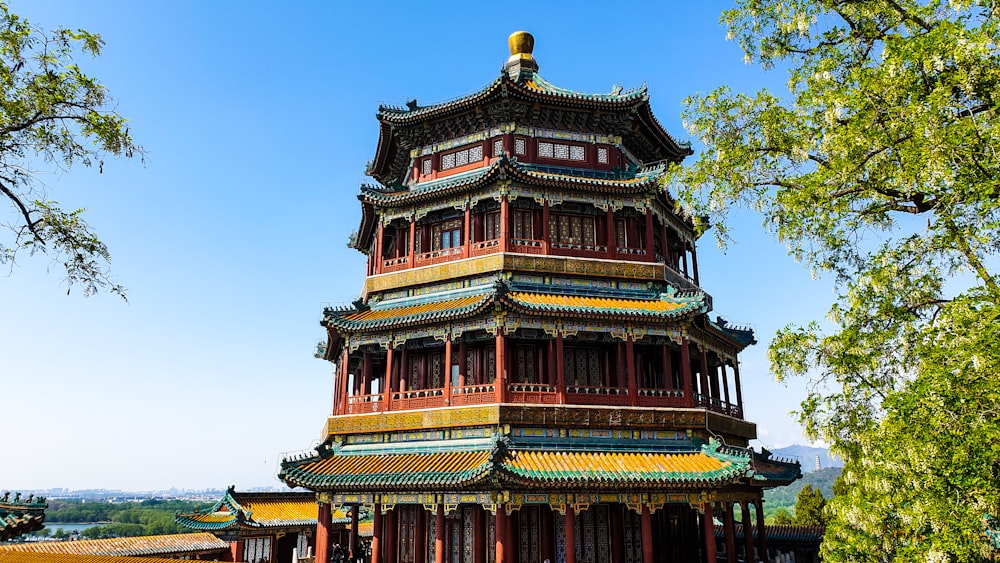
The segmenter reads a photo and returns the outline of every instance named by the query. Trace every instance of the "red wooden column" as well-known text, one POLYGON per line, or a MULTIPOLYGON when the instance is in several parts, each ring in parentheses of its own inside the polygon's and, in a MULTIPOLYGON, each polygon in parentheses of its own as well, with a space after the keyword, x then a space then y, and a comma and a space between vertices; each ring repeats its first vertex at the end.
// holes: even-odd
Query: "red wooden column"
POLYGON ((761 561, 768 561, 768 551, 766 539, 764 509, 762 499, 759 499, 754 502, 756 510, 758 534, 758 553, 761 561))
POLYGON ((410 372, 410 368, 408 359, 408 350, 404 347, 401 352, 400 364, 396 380, 397 385, 395 386, 399 393, 405 393, 409 388, 409 383, 408 379, 410 372))
POLYGON ((386 526, 385 535, 384 558, 387 563, 396 563, 398 559, 398 517, 399 505, 386 512, 384 525, 386 526))
POLYGON ((733 503, 725 501, 722 505, 724 512, 723 516, 727 563, 736 563, 735 533, 733 509, 733 503))
POLYGON ((412 269, 415 265, 416 231, 416 220, 415 215, 410 217, 410 224, 409 228, 410 232, 408 254, 408 267, 412 269))
POLYGON ((363 355, 361 384, 360 393, 364 395, 371 395, 372 358, 371 353, 364 353, 363 355))
POLYGON ((700 285, 699 282, 699 275, 697 258, 695 246, 692 242, 690 247, 691 251, 691 256, 693 272, 693 278, 696 285, 700 285))
POLYGON ((724 400, 726 404, 725 407, 727 414, 731 414, 731 410, 730 393, 727 373, 725 367, 725 362, 723 361, 718 368, 721 379, 723 384, 724 400))
POLYGON ((505 402, 506 396, 507 379, 506 368, 506 338, 503 332, 503 328, 498 326, 495 343, 496 349, 495 359, 496 363, 495 372, 496 370, 495 383, 495 394, 496 402, 501 403, 505 402))
POLYGON ((670 348, 669 342, 661 346, 661 353, 662 359, 661 359, 663 378, 663 387, 670 389, 674 389, 675 387, 673 376, 670 348))
POLYGON ((575 513, 572 505, 567 505, 564 519, 565 525, 565 563, 576 563, 575 530, 575 513))
POLYGON ((629 404, 632 406, 638 406, 638 389, 635 365, 634 342, 631 334, 626 337, 625 346, 625 360, 626 366, 629 404))
POLYGON ((653 552, 653 539, 650 510, 648 506, 644 504, 641 510, 641 523, 642 545, 642 557, 643 563, 654 563, 653 552))
POLYGON ((565 381, 563 336, 561 332, 557 332, 555 346, 556 350, 555 357, 557 382, 556 383, 558 404, 566 404, 566 383, 565 381))
POLYGON ((373 512, 373 534, 371 542, 371 563, 383 563, 381 550, 382 546, 383 521, 383 517, 380 504, 375 504, 373 512))
POLYGON ((681 348, 681 373, 686 406, 690 407, 694 407, 693 385, 691 369, 690 351, 688 339, 683 338, 681 348))
POLYGON ((505 545, 507 542, 507 531, 508 531, 506 510, 501 503, 497 508, 495 527, 495 551, 496 563, 506 563, 505 552, 505 545))
POLYGON ((415 509, 415 517, 413 537, 414 558, 413 559, 414 563, 426 563, 427 543, 427 527, 426 523, 427 517, 427 512, 422 505, 417 505, 415 509))
POLYGON ((606 227, 607 247, 607 257, 610 259, 615 259, 617 254, 616 243, 614 213, 610 205, 609 204, 606 214, 606 219, 607 223, 606 227))
POLYGON ((331 556, 330 549, 330 534, 332 526, 332 509, 330 504, 317 500, 318 504, 318 518, 316 534, 315 559, 316 563, 325 563, 329 562, 331 556))
POLYGON ((742 394, 741 389, 741 384, 738 363, 738 358, 734 358, 733 363, 734 381, 736 401, 740 414, 740 418, 744 418, 742 394))
POLYGON ((620 504, 616 504, 608 508, 611 513, 610 519, 611 539, 610 537, 611 556, 611 563, 625 563, 624 539, 625 535, 624 526, 625 519, 622 510, 627 508, 620 504))
POLYGON ((550 211, 548 198, 543 201, 542 216, 542 246, 543 254, 548 255, 550 252, 550 239, 551 235, 550 230, 550 211))
POLYGON ((714 514, 713 508, 711 503, 705 503, 703 522, 703 532, 705 543, 706 563, 715 563, 717 559, 717 553, 713 518, 714 514))
POLYGON ((335 411, 336 414, 345 414, 347 410, 348 382, 349 350, 349 346, 345 345, 342 357, 342 364, 339 368, 338 395, 335 411))
MULTIPOLYGON (((670 261, 669 256, 669 248, 667 236, 667 231, 665 221, 665 217, 661 217, 660 234, 661 232, 661 251, 663 260, 665 264, 669 264, 670 261)), ((671 266, 676 268, 676 263, 671 266)))
POLYGON ((508 196, 501 196, 500 209, 500 252, 507 252, 509 248, 509 207, 508 196))
POLYGON ((467 258, 471 256, 472 240, 473 239, 471 231, 471 211, 470 206, 467 202, 464 212, 464 223, 463 234, 464 240, 463 253, 463 257, 467 258))
POLYGON ((445 343, 445 363, 444 361, 445 369, 444 391, 445 405, 451 405, 452 391, 451 377, 452 369, 452 339, 451 334, 448 334, 445 343))
POLYGON ((744 560, 751 563, 755 561, 754 555, 753 532, 753 527, 751 521, 748 501, 741 501, 740 505, 741 511, 742 526, 744 537, 744 544, 745 556, 744 560))
POLYGON ((372 268, 371 269, 373 274, 381 273, 383 262, 384 226, 380 217, 378 223, 377 235, 374 252, 372 268))
POLYGON ((435 522, 435 563, 444 563, 445 559, 445 523, 444 504, 438 504, 437 507, 435 522))
POLYGON ((467 370, 466 358, 467 346, 464 341, 459 343, 459 372, 458 387, 464 387, 467 383, 467 379, 466 368, 467 370))
POLYGON ((645 216, 645 245, 646 255, 645 260, 649 262, 655 261, 653 226, 653 219, 651 207, 648 207, 645 216))
POLYGON ((388 411, 391 410, 391 395, 393 364, 393 348, 391 340, 388 344, 387 351, 385 373, 383 380, 383 389, 380 389, 384 396, 383 400, 384 404, 384 411, 388 411))
POLYGON ((700 369, 700 394, 707 397, 711 397, 712 395, 708 379, 708 371, 707 352, 704 345, 699 345, 700 369))
POLYGON ((359 507, 354 504, 351 508, 350 543, 348 547, 349 553, 352 560, 358 557, 357 549, 359 545, 358 525, 359 511, 359 507))

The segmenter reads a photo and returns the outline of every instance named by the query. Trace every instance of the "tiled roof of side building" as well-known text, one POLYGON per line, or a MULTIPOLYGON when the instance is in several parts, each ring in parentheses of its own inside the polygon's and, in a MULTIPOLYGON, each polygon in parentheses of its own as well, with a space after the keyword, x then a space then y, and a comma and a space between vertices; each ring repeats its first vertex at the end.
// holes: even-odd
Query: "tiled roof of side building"
POLYGON ((45 498, 32 495, 22 499, 20 493, 16 493, 13 499, 10 498, 11 494, 8 490, 0 499, 0 542, 44 528, 44 510, 48 507, 45 498))
MULTIPOLYGON (((822 540, 825 530, 825 526, 781 525, 765 525, 766 539, 770 542, 784 542, 794 544, 813 545, 817 546, 822 540)), ((744 537, 742 524, 734 523, 736 541, 742 541, 744 537)), ((724 538, 724 527, 716 524, 715 531, 716 537, 720 539, 724 538)), ((755 525, 752 529, 752 537, 755 541, 758 536, 758 530, 755 525)))
POLYGON ((9 552, 26 552, 48 554, 98 555, 140 557, 163 555, 177 555, 225 551, 229 548, 229 544, 207 532, 195 533, 69 541, 34 542, 0 546, 0 555, 9 552))
MULTIPOLYGON (((190 529, 216 531, 239 527, 256 529, 270 527, 305 526, 314 526, 318 519, 318 509, 314 494, 296 492, 276 493, 237 492, 231 487, 223 498, 206 511, 187 514, 180 514, 175 517, 175 523, 190 529)), ((333 515, 333 523, 343 523, 350 520, 344 510, 336 510, 333 515)))

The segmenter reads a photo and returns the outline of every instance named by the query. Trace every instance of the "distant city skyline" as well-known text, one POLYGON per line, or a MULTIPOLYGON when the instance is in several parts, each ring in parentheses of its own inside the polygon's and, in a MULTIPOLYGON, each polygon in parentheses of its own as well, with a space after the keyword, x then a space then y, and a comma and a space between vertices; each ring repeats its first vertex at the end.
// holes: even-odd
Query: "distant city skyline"
MULTIPOLYGON (((606 5, 586 2, 533 4, 522 10, 498 11, 495 6, 452 2, 421 8, 374 2, 347 5, 241 2, 238 10, 215 2, 129 3, 118 0, 15 2, 9 8, 44 29, 65 26, 100 33, 107 44, 101 59, 79 59, 82 70, 106 84, 137 141, 149 151, 148 163, 107 161, 102 171, 83 168, 43 176, 52 196, 68 208, 87 207, 86 219, 110 246, 114 278, 129 289, 129 303, 107 294, 85 299, 77 288, 67 297, 59 267, 44 256, 22 257, 10 276, 0 278, 0 362, 8 435, 1 447, 0 490, 89 489, 155 490, 164 485, 192 490, 279 484, 275 477, 282 455, 318 444, 332 397, 331 365, 312 356, 324 333, 318 323, 324 303, 348 303, 361 292, 365 258, 345 245, 361 219, 356 196, 379 135, 374 115, 379 103, 438 102, 477 90, 494 79, 507 56, 506 37, 519 28, 532 32, 541 74, 556 85, 598 93, 648 83, 654 113, 673 136, 687 140, 679 112, 683 97, 728 83, 736 91, 753 91, 764 85, 783 92, 786 75, 743 65, 743 55, 717 22, 725 4, 639 2, 624 14, 610 14, 606 5)), ((758 423, 759 443, 770 448, 805 442, 790 412, 804 395, 804 381, 781 386, 769 376, 765 347, 777 328, 822 319, 833 296, 829 281, 816 281, 760 228, 760 217, 742 213, 732 227, 738 243, 723 256, 710 233, 700 240, 698 260, 703 286, 713 297, 717 315, 755 328, 759 344, 740 355, 746 417, 758 423)))

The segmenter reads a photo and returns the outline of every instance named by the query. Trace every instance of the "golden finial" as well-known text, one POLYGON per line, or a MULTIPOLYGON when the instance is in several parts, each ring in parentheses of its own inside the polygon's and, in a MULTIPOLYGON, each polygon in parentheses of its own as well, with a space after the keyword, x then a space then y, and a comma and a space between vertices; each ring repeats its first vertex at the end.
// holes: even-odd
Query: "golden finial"
POLYGON ((508 41, 508 45, 512 56, 522 55, 527 55, 531 58, 534 44, 534 39, 532 35, 525 31, 516 31, 509 36, 508 41))
POLYGON ((531 74, 538 71, 538 65, 532 55, 534 44, 534 38, 530 33, 523 31, 516 31, 509 36, 508 40, 508 44, 511 54, 504 66, 504 70, 512 80, 520 82, 530 79, 531 74))

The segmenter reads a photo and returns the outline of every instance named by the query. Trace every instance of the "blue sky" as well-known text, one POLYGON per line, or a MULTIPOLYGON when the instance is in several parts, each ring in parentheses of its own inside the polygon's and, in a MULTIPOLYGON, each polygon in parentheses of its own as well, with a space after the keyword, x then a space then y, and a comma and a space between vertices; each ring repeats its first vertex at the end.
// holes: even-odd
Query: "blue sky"
MULTIPOLYGON (((656 116, 675 137, 688 138, 679 119, 682 99, 727 83, 736 91, 783 87, 785 75, 748 67, 717 21, 723 4, 695 2, 406 3, 179 1, 162 2, 43 0, 14 2, 11 9, 44 28, 63 26, 100 33, 107 43, 101 59, 79 61, 84 71, 99 78, 109 89, 137 141, 149 150, 148 162, 108 161, 102 174, 80 167, 65 173, 39 168, 50 195, 68 207, 87 207, 86 218, 111 247, 115 279, 129 289, 129 303, 107 294, 85 299, 78 289, 67 295, 60 268, 45 256, 23 257, 11 276, 0 276, 0 362, 5 438, 0 445, 0 487, 15 489, 60 487, 129 489, 250 487, 272 484, 281 455, 316 445, 331 404, 331 365, 311 357, 323 333, 318 323, 324 303, 347 303, 360 293, 364 272, 363 256, 345 246, 361 215, 356 195, 377 142, 376 110, 379 103, 438 102, 478 90, 495 78, 507 56, 506 37, 518 28, 533 32, 541 74, 556 85, 596 93, 648 83, 656 116)), ((791 415, 804 392, 804 384, 778 385, 767 372, 766 343, 779 326, 821 318, 833 296, 829 282, 815 282, 749 214, 737 216, 734 231, 738 243, 721 256, 710 235, 700 241, 699 263, 703 285, 713 296, 717 314, 755 327, 761 343, 741 355, 746 410, 764 444, 775 447, 803 441, 791 415)))

